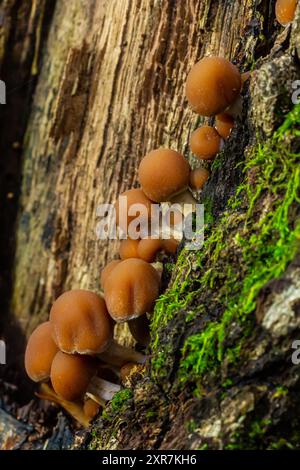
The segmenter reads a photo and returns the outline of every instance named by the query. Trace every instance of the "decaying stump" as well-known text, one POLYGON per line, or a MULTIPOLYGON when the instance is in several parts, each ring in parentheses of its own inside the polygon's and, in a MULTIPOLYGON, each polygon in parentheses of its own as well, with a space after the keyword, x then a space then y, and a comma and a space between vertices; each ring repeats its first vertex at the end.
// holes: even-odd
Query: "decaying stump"
MULTIPOLYGON (((43 47, 30 114, 21 154, 23 163, 16 237, 16 251, 10 316, 25 337, 37 323, 46 318, 51 302, 65 289, 78 287, 99 290, 99 272, 104 263, 114 257, 118 244, 96 241, 96 207, 103 202, 113 202, 120 192, 137 184, 136 173, 139 161, 147 151, 161 145, 180 150, 196 166, 188 147, 188 136, 201 121, 188 107, 184 95, 184 83, 190 66, 205 54, 221 54, 233 60, 241 70, 253 72, 243 91, 243 112, 224 150, 213 164, 211 177, 201 197, 206 209, 206 242, 200 252, 180 252, 172 270, 169 288, 157 304, 152 321, 152 340, 149 350, 150 359, 144 374, 134 376, 94 425, 93 436, 88 431, 85 445, 95 449, 152 448, 299 448, 299 368, 291 362, 292 340, 300 337, 298 240, 299 236, 299 109, 291 102, 292 84, 299 76, 300 11, 293 26, 284 30, 274 21, 274 2, 259 0, 243 1, 126 1, 73 0, 56 2, 49 33, 45 24, 43 47)), ((121 342, 131 343, 126 329, 118 329, 121 342)), ((33 2, 38 12, 46 2, 33 2)))

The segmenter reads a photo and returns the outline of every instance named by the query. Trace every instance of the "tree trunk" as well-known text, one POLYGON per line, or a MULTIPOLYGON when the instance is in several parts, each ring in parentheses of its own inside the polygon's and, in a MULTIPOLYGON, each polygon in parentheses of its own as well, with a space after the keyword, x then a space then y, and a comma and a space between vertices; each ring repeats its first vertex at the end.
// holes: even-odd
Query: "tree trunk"
MULTIPOLYGON (((291 362, 292 340, 300 337, 299 303, 300 299, 298 246, 299 234, 299 138, 299 110, 291 101, 292 83, 299 75, 300 7, 294 25, 283 30, 275 21, 274 3, 266 0, 242 0, 218 2, 207 0, 121 0, 76 0, 56 2, 52 17, 53 2, 23 0, 17 4, 32 6, 31 13, 24 16, 25 31, 21 29, 22 44, 16 52, 16 60, 24 81, 34 72, 37 82, 32 101, 20 100, 7 109, 6 125, 14 137, 5 137, 1 148, 9 158, 12 142, 20 141, 24 127, 15 122, 17 115, 30 113, 21 150, 14 148, 16 189, 22 169, 22 180, 19 199, 9 323, 5 330, 7 337, 11 337, 12 326, 25 336, 40 322, 46 319, 52 302, 64 290, 80 287, 98 291, 100 269, 117 254, 118 242, 96 240, 97 206, 104 202, 114 202, 119 193, 136 185, 139 160, 151 149, 164 145, 181 151, 194 167, 199 165, 190 153, 188 142, 190 134, 202 121, 187 105, 184 90, 187 73, 194 63, 206 54, 222 55, 234 61, 241 71, 253 71, 243 90, 243 111, 225 148, 211 166, 211 176, 201 196, 206 212, 205 245, 199 252, 187 252, 183 245, 173 266, 171 280, 164 296, 159 299, 152 318, 152 338, 146 372, 132 377, 128 387, 95 423, 93 439, 88 432, 85 444, 98 449, 125 448, 195 449, 299 447, 299 419, 295 411, 299 405, 299 368, 291 362), (34 60, 23 61, 26 43, 34 60)), ((13 246, 8 253, 4 251, 15 217, 9 215, 1 250, 7 258, 1 277, 5 277, 12 266, 13 246)), ((11 35, 5 44, 8 83, 14 71, 7 56, 20 39, 11 35)), ((123 344, 133 344, 126 327, 118 327, 117 335, 123 344)), ((17 22, 15 2, 5 2, 12 5, 5 17, 17 22)))

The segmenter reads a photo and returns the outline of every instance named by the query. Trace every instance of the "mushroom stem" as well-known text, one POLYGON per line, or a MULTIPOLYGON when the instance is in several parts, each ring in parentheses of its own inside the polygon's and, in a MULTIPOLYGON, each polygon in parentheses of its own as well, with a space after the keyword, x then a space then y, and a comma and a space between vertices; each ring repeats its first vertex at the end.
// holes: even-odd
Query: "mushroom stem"
POLYGON ((96 376, 92 378, 92 379, 88 387, 87 394, 95 401, 101 405, 106 401, 110 401, 117 392, 122 388, 118 385, 117 385, 96 376))
POLYGON ((147 347, 150 341, 150 334, 149 319, 148 319, 146 314, 144 314, 135 319, 128 321, 128 323, 129 329, 132 335, 138 343, 145 347, 147 347))
POLYGON ((146 356, 130 348, 123 346, 119 345, 116 341, 113 340, 107 349, 97 356, 103 361, 118 367, 122 367, 125 363, 130 362, 134 362, 144 364, 146 360, 146 356))

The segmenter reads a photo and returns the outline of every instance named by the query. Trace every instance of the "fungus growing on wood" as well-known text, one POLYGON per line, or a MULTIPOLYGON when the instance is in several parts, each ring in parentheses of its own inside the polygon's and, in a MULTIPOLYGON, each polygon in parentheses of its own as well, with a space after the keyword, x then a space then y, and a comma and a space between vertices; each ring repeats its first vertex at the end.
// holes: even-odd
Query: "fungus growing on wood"
MULTIPOLYGON (((143 355, 129 348, 117 344, 113 339, 113 322, 107 311, 105 301, 98 295, 92 292, 84 290, 71 290, 61 295, 54 303, 50 312, 50 320, 53 330, 53 338, 60 350, 69 354, 76 354, 98 356, 103 360, 114 365, 119 366, 128 361, 144 362, 145 359, 143 355)), ((104 284, 104 290, 105 290, 107 282, 111 275, 110 274, 104 284)))
POLYGON ((51 365, 54 357, 59 350, 52 337, 52 328, 50 322, 44 322, 35 329, 31 335, 28 341, 25 354, 25 368, 28 375, 33 381, 38 382, 47 381, 50 376, 51 365))
POLYGON ((275 12, 277 21, 283 26, 285 26, 294 20, 297 3, 297 0, 277 0, 275 6, 275 12))
POLYGON ((192 134, 190 140, 190 147, 192 152, 199 158, 204 160, 214 158, 218 152, 222 149, 223 143, 222 139, 218 133, 215 128, 205 125, 195 130, 192 134))
POLYGON ((152 202, 149 198, 149 196, 145 194, 141 188, 137 188, 135 189, 131 189, 121 194, 117 200, 115 205, 116 217, 116 223, 126 235, 128 232, 128 227, 131 222, 133 222, 136 218, 150 220, 152 215, 151 212, 152 202), (140 208, 136 207, 137 211, 135 211, 133 205, 139 204, 140 208))
POLYGON ((234 121, 233 117, 228 114, 224 113, 216 116, 215 127, 218 133, 224 140, 228 139, 234 125, 234 121))
MULTIPOLYGON (((189 180, 190 166, 187 160, 179 153, 171 149, 159 148, 148 153, 142 160, 139 167, 139 181, 142 189, 149 199, 156 202, 172 201, 173 197, 177 195, 185 192, 188 187, 189 180)), ((190 196, 190 201, 195 202, 191 195, 190 196)))
POLYGON ((163 247, 165 251, 169 254, 175 254, 179 245, 180 242, 177 240, 173 238, 168 239, 164 240, 163 241, 163 247))
POLYGON ((193 170, 190 175, 190 186, 193 190, 197 190, 203 189, 204 186, 209 177, 210 174, 208 170, 204 168, 198 168, 194 170, 193 170))
POLYGON ((157 254, 162 248, 162 240, 158 239, 145 238, 141 240, 140 240, 138 245, 137 252, 137 257, 149 263, 155 262, 154 261, 157 254))
POLYGON ((227 108, 233 104, 238 97, 241 89, 241 76, 236 66, 224 58, 220 57, 205 57, 194 65, 188 75, 186 85, 186 95, 189 103, 195 112, 203 116, 213 116, 224 112, 227 108))
POLYGON ((128 239, 122 240, 120 244, 119 253, 121 260, 124 260, 130 258, 139 258, 138 249, 140 241, 141 240, 133 240, 129 238, 128 239))
POLYGON ((83 399, 86 393, 92 395, 99 404, 112 399, 114 394, 120 390, 120 386, 109 382, 96 376, 97 372, 97 363, 92 357, 67 354, 60 351, 55 356, 52 363, 50 376, 52 385, 55 392, 64 399, 70 401, 77 401, 83 399))
POLYGON ((132 258, 123 261, 114 268, 105 283, 104 293, 109 314, 117 322, 128 322, 131 332, 139 343, 144 344, 148 342, 148 332, 144 340, 147 321, 145 314, 151 312, 159 293, 160 278, 155 268, 141 259, 132 258), (144 316, 143 320, 138 317, 144 316))
POLYGON ((123 322, 132 320, 148 312, 152 311, 154 304, 159 292, 159 277, 156 271, 151 265, 140 259, 131 258, 123 261, 115 267, 105 282, 104 292, 108 311, 112 318, 117 322, 123 322))
POLYGON ((83 411, 88 421, 92 421, 99 412, 101 408, 101 407, 98 403, 91 399, 84 400, 83 411))
POLYGON ((101 272, 100 279, 100 283, 102 288, 104 289, 104 285, 107 278, 111 272, 121 261, 122 260, 113 260, 104 267, 101 272))

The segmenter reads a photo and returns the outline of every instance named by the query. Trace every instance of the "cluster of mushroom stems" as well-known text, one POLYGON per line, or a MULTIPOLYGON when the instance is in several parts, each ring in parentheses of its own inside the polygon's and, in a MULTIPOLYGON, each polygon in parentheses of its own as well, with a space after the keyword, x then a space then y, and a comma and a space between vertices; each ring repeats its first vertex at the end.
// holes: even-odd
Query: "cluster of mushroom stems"
MULTIPOLYGON (((192 169, 181 153, 167 148, 159 148, 148 153, 141 161, 138 171, 139 188, 130 189, 120 195, 127 200, 127 214, 121 213, 120 197, 115 203, 116 221, 125 238, 120 242, 119 259, 112 260, 101 272, 100 281, 102 295, 84 290, 73 290, 63 293, 52 305, 49 320, 38 326, 29 338, 25 355, 25 366, 28 376, 35 382, 49 383, 59 403, 78 403, 88 420, 93 418, 104 404, 111 399, 135 368, 145 363, 147 357, 134 349, 119 345, 113 338, 115 323, 127 322, 132 335, 141 347, 147 347, 150 338, 149 320, 161 288, 161 266, 157 262, 160 253, 167 255, 176 253, 180 241, 174 237, 166 238, 160 236, 152 238, 144 234, 135 239, 128 237, 128 226, 137 217, 131 215, 130 209, 135 203, 143 204, 150 222, 153 214, 151 210, 153 204, 195 202, 192 192, 202 190, 209 177, 209 171, 205 168, 192 169)), ((204 125, 193 132, 190 138, 190 148, 193 154, 201 160, 212 160, 223 147, 234 125, 234 121, 241 111, 241 91, 243 84, 249 77, 249 73, 241 74, 235 65, 224 58, 208 56, 196 63, 188 74, 186 85, 186 97, 194 113, 210 119, 215 118, 214 125, 204 125)), ((276 4, 276 17, 283 24, 293 20, 297 1, 278 0, 276 4)), ((185 217, 180 211, 168 222, 174 226, 185 217)))

